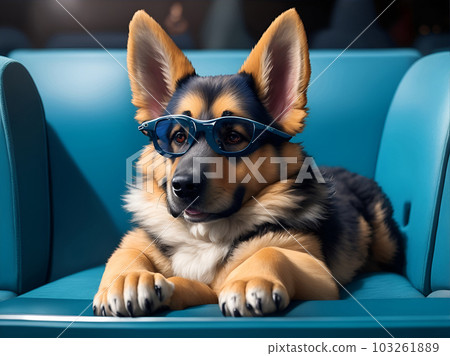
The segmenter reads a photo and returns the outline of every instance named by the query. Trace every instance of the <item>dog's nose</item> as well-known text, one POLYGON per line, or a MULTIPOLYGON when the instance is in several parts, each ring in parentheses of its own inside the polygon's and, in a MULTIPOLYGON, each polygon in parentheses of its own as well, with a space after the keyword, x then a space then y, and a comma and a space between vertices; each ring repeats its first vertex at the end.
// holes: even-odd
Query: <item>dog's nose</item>
POLYGON ((193 183, 193 176, 184 175, 179 176, 174 176, 172 180, 172 188, 175 195, 181 198, 194 198, 198 197, 200 190, 200 183, 193 183))

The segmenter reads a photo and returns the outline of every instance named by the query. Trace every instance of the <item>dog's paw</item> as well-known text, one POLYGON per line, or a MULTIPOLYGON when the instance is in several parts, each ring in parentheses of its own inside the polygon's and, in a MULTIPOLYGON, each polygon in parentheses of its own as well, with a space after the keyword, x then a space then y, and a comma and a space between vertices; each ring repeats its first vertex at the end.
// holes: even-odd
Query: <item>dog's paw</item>
POLYGON ((240 280, 227 283, 219 294, 219 305, 224 315, 237 317, 244 316, 262 316, 285 309, 290 304, 290 299, 286 289, 281 283, 273 283, 263 278, 254 278, 247 281, 240 280))
POLYGON ((93 309, 95 315, 110 316, 119 316, 119 317, 132 316, 130 317, 149 315, 165 306, 167 306, 174 291, 174 284, 166 279, 162 274, 145 271, 131 272, 118 276, 108 287, 98 291, 94 298, 93 309))

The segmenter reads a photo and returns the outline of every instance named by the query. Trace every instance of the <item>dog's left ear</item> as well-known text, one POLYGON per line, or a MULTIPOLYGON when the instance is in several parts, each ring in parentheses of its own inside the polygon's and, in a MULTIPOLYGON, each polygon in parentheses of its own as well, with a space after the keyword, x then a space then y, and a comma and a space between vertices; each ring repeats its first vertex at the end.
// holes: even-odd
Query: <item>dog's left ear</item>
POLYGON ((302 22, 295 9, 291 9, 278 16, 263 35, 246 60, 239 72, 244 72, 252 75, 260 98, 268 111, 287 133, 293 134, 303 131, 303 120, 307 114, 305 106, 307 101, 306 92, 310 77, 310 66, 307 41, 306 36, 302 22))
POLYGON ((183 53, 155 20, 142 10, 136 12, 130 23, 130 29, 128 42, 127 61, 134 105, 138 107, 136 118, 139 122, 152 119, 165 114, 166 107, 176 87, 179 80, 196 73, 193 66, 183 53))

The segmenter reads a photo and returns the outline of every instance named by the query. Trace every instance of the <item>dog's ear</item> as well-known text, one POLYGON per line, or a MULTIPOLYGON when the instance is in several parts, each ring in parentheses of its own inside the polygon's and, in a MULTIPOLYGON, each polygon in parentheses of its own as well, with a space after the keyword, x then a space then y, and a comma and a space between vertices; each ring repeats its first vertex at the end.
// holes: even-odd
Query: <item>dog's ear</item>
POLYGON ((130 23, 128 45, 127 62, 133 97, 132 103, 139 108, 136 117, 139 122, 155 118, 164 114, 169 100, 174 91, 179 80, 195 73, 193 66, 158 23, 144 11, 140 10, 136 12, 130 23))
POLYGON ((295 9, 290 9, 279 16, 265 32, 246 60, 239 72, 244 72, 252 75, 260 98, 268 111, 278 122, 285 131, 291 134, 301 132, 303 128, 303 120, 307 114, 305 106, 307 101, 306 92, 310 77, 310 66, 306 36, 302 22, 295 9))

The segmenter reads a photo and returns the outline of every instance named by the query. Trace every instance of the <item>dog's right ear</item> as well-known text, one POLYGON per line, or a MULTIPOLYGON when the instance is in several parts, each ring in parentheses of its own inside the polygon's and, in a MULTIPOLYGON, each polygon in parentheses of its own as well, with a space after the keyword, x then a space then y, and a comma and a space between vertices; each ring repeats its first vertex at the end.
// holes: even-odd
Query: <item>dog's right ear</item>
POLYGON ((136 119, 140 122, 152 119, 165 114, 165 109, 174 91, 179 80, 196 73, 191 63, 157 22, 144 11, 140 10, 136 12, 130 23, 128 43, 127 62, 133 97, 132 102, 138 109, 136 119))

